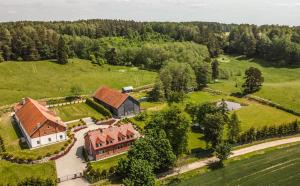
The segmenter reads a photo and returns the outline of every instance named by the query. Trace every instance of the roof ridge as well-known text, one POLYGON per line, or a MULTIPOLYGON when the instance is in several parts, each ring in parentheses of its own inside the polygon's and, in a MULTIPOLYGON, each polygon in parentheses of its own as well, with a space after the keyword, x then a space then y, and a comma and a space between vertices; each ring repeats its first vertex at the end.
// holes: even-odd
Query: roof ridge
MULTIPOLYGON (((27 99, 33 104, 35 105, 35 106, 45 118, 47 120, 49 120, 56 123, 61 125, 65 127, 64 124, 63 124, 59 121, 62 121, 58 119, 60 118, 58 117, 47 112, 47 111, 51 112, 51 111, 41 104, 36 100, 33 99, 28 97, 27 99), (54 121, 53 120, 53 119, 48 116, 51 115, 51 116, 56 118, 58 120, 54 121), (45 107, 45 111, 44 109, 45 107)), ((25 103, 26 105, 26 102, 25 103)))

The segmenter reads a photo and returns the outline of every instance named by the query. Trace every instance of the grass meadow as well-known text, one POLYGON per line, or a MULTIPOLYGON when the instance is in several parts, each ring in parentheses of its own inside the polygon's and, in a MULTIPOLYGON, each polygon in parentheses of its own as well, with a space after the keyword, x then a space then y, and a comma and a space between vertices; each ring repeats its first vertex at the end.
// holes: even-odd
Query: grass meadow
POLYGON ((127 156, 126 152, 125 154, 118 155, 107 159, 96 161, 91 163, 91 164, 94 169, 102 171, 102 170, 106 170, 108 171, 111 167, 116 166, 118 165, 118 161, 122 159, 125 159, 127 156))
POLYGON ((285 107, 296 111, 300 113, 300 101, 299 97, 300 93, 300 68, 285 68, 273 67, 265 66, 263 61, 256 59, 244 59, 241 57, 226 56, 222 56, 218 58, 220 64, 221 74, 225 74, 230 79, 226 80, 222 79, 218 81, 220 82, 208 85, 212 88, 224 91, 228 93, 233 93, 241 91, 241 87, 244 81, 243 78, 245 70, 250 67, 254 67, 258 68, 262 71, 265 81, 262 88, 259 92, 255 93, 255 95, 268 99, 285 107))
POLYGON ((91 94, 102 85, 106 85, 115 88, 122 88, 120 87, 131 85, 135 87, 153 83, 156 73, 138 69, 133 67, 125 67, 105 65, 101 67, 93 64, 88 60, 74 59, 70 59, 70 62, 66 65, 61 65, 51 61, 21 62, 5 62, 0 64, 0 105, 11 104, 20 101, 21 98, 26 97, 31 97, 37 99, 42 98, 66 96, 71 95, 70 90, 72 86, 80 86, 83 90, 82 94, 91 94))
POLYGON ((92 117, 96 118, 100 120, 105 118, 104 116, 91 107, 85 103, 78 103, 76 104, 72 104, 63 106, 55 107, 51 108, 62 120, 66 122, 67 121, 75 120, 87 117, 92 117))
POLYGON ((45 179, 52 179, 54 182, 56 179, 56 174, 55 165, 53 161, 45 163, 37 164, 22 164, 12 163, 4 160, 0 160, 0 185, 16 185, 22 180, 23 180, 28 177, 39 177, 45 179))
POLYGON ((299 159, 300 155, 300 143, 293 145, 289 145, 286 147, 278 147, 270 150, 266 150, 257 152, 252 155, 247 155, 229 160, 225 163, 225 168, 212 170, 207 168, 199 169, 180 176, 183 180, 178 183, 171 183, 168 185, 177 186, 203 186, 208 185, 221 186, 226 185, 230 186, 239 185, 287 185, 298 185, 300 181, 300 163, 299 159))

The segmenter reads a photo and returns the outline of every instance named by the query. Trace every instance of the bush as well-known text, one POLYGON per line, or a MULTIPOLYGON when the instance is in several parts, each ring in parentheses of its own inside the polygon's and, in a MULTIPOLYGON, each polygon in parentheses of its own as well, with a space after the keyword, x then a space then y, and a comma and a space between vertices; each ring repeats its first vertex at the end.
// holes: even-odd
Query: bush
POLYGON ((86 104, 87 104, 96 110, 103 115, 108 118, 112 117, 112 115, 110 111, 105 108, 101 105, 90 98, 87 98, 86 100, 86 104))

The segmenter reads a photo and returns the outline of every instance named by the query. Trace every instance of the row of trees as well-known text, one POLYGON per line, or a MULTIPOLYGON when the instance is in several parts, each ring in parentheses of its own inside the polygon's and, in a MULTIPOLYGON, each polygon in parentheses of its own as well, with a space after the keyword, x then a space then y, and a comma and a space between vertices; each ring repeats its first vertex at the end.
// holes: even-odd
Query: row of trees
POLYGON ((238 137, 236 142, 241 143, 250 143, 257 140, 260 140, 271 137, 280 137, 297 133, 300 131, 300 125, 298 121, 295 121, 290 123, 274 126, 265 126, 261 128, 256 129, 253 127, 248 130, 244 132, 238 137))

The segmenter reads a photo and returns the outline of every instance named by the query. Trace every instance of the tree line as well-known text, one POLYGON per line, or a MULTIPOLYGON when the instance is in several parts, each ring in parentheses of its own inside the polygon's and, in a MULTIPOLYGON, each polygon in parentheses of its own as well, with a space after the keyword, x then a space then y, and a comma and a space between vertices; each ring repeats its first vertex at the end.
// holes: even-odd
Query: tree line
MULTIPOLYGON (((139 47, 140 43, 147 42, 155 42, 188 41, 207 46, 211 57, 215 57, 224 52, 229 53, 245 55, 249 57, 259 57, 268 60, 271 65, 299 65, 300 61, 300 28, 274 25, 267 25, 259 26, 242 24, 244 25, 214 23, 212 22, 184 22, 180 23, 164 22, 141 22, 117 20, 104 20, 97 19, 93 20, 83 20, 71 22, 66 21, 52 22, 14 22, 0 23, 0 60, 33 60, 52 59, 56 58, 58 50, 59 38, 63 36, 69 57, 77 57, 85 59, 91 59, 91 55, 95 55, 96 59, 103 59, 106 52, 114 53, 114 50, 124 43, 117 40, 106 39, 116 37, 123 39, 127 39, 131 46, 139 47)), ((134 62, 127 55, 127 58, 133 66, 134 62)), ((126 63, 119 62, 122 64, 128 64, 128 60, 126 63)), ((124 51, 129 53, 133 51, 124 51)))

